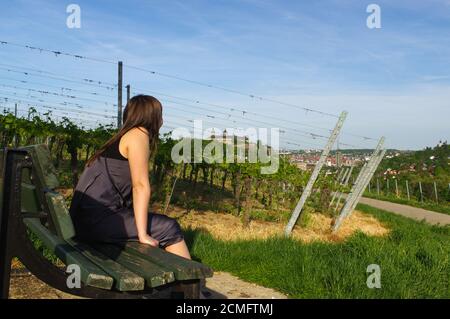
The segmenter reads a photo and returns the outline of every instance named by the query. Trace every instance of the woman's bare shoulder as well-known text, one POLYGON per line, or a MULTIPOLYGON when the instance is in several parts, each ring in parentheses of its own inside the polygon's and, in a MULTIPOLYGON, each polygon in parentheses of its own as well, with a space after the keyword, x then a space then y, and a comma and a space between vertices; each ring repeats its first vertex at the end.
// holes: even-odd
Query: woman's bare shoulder
POLYGON ((137 127, 130 130, 124 134, 122 138, 119 146, 119 150, 125 154, 126 154, 126 158, 130 159, 130 151, 137 153, 144 152, 143 154, 147 153, 149 149, 149 139, 145 129, 146 128, 141 128, 145 130, 143 131, 137 127))
POLYGON ((146 128, 142 127, 136 127, 131 129, 126 133, 124 134, 123 138, 128 139, 142 139, 147 138, 148 140, 148 132, 146 128))

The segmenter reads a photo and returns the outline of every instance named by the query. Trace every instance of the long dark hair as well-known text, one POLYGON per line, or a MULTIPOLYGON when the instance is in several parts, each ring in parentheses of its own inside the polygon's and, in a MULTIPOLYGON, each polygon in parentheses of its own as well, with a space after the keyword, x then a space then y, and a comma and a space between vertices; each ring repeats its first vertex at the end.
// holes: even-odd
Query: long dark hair
POLYGON ((127 132, 136 127, 143 127, 147 129, 150 142, 150 151, 154 153, 159 135, 159 130, 163 123, 162 116, 162 105, 155 97, 146 95, 137 95, 130 99, 124 110, 123 117, 123 124, 118 133, 116 134, 110 139, 87 161, 86 166, 90 166, 107 148, 121 138, 127 132))

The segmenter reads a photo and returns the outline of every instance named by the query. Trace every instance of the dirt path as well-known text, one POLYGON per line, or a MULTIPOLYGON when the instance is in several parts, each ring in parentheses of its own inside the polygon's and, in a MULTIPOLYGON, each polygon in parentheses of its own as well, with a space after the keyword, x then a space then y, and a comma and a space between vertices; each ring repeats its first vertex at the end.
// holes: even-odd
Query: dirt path
MULTIPOLYGON (((246 298, 270 299, 274 298, 279 299, 284 299, 288 297, 272 289, 267 288, 251 283, 246 282, 228 273, 222 272, 215 272, 212 278, 207 279, 205 291, 208 299, 248 299, 246 298)), ((24 269, 23 271, 15 272, 11 277, 10 298, 15 299, 78 299, 79 297, 62 292, 49 286, 38 279, 33 275, 24 269)))
POLYGON ((361 198, 360 203, 368 205, 373 207, 391 212, 397 214, 420 221, 424 220, 429 223, 434 225, 438 224, 445 225, 450 225, 450 215, 435 212, 415 207, 384 201, 369 198, 361 198))
POLYGON ((215 272, 212 278, 207 279, 206 283, 207 291, 211 293, 210 299, 251 299, 285 299, 288 297, 272 289, 263 287, 253 283, 249 283, 242 280, 237 277, 225 272, 215 272))

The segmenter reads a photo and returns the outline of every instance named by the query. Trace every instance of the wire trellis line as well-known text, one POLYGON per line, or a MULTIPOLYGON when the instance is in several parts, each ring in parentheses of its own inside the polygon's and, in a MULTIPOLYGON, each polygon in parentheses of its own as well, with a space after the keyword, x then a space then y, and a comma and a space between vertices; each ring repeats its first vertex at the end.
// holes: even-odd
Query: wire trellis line
MULTIPOLYGON (((264 101, 299 109, 309 112, 320 114, 320 115, 338 118, 338 115, 318 110, 314 108, 301 106, 291 103, 280 101, 270 98, 263 97, 259 95, 244 92, 239 90, 227 88, 221 86, 200 81, 194 80, 179 76, 153 70, 124 63, 122 67, 132 69, 153 75, 157 75, 163 77, 196 85, 218 90, 243 96, 256 100, 264 101)), ((116 64, 117 62, 104 59, 88 57, 86 56, 70 53, 59 50, 51 50, 39 47, 0 40, 0 45, 9 45, 23 48, 42 53, 43 52, 54 54, 56 56, 62 55, 72 57, 81 60, 87 60, 104 63, 112 64, 116 64)))

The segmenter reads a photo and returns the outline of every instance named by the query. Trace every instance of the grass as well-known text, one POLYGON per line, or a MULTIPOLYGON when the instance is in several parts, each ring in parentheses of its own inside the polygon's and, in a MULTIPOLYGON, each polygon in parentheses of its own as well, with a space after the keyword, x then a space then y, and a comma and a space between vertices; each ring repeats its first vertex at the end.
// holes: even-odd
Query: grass
POLYGON ((450 215, 450 204, 443 202, 439 203, 426 201, 422 203, 422 202, 413 199, 409 200, 404 198, 398 198, 394 196, 384 195, 377 195, 372 193, 365 192, 364 196, 370 198, 401 204, 407 205, 433 211, 450 215))
POLYGON ((275 238, 264 240, 226 242, 215 240, 208 233, 186 230, 186 237, 194 257, 219 271, 227 271, 245 280, 278 290, 293 298, 450 298, 450 228, 433 226, 408 219, 361 204, 358 209, 373 215, 392 229, 390 235, 384 238, 371 237, 358 233, 345 242, 332 244, 319 242, 307 244, 285 238, 275 238), (365 271, 370 264, 378 264, 381 268, 381 289, 369 289, 365 283, 369 274, 365 271))

